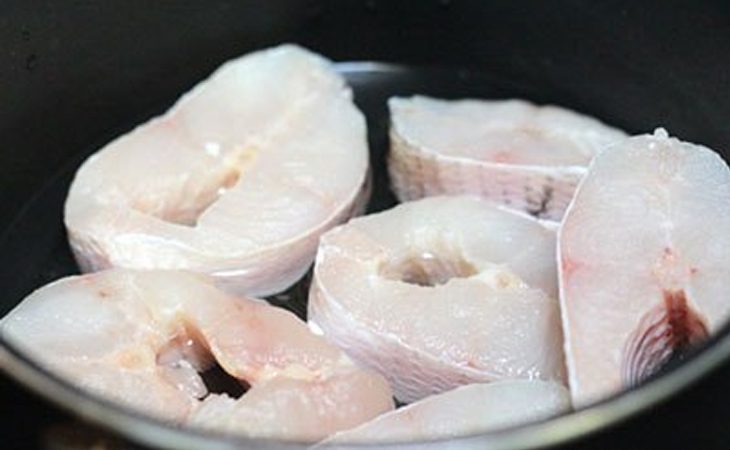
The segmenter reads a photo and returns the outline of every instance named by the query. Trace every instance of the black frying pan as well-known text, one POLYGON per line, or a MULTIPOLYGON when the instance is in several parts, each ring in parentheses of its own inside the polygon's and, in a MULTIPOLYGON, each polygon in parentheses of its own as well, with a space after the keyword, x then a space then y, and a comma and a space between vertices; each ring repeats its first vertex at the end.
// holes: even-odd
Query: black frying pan
MULTIPOLYGON (((299 43, 338 61, 376 61, 390 64, 347 64, 340 67, 355 89, 357 103, 367 113, 376 187, 370 210, 380 210, 393 204, 383 165, 387 124, 384 99, 393 94, 421 93, 444 97, 525 97, 540 103, 556 103, 587 113, 632 132, 647 132, 660 124, 682 139, 704 144, 730 157, 730 2, 664 2, 655 6, 626 1, 586 2, 440 1, 396 2, 348 1, 113 2, 72 4, 50 1, 0 3, 0 192, 0 314, 4 315, 32 289, 76 270, 67 247, 61 219, 62 204, 73 170, 88 154, 137 123, 163 111, 181 94, 227 59, 249 51, 287 41, 299 43)), ((451 443, 470 447, 543 445, 591 449, 608 448, 717 449, 730 447, 730 333, 727 329, 701 350, 638 389, 578 413, 544 424, 451 443)), ((175 448, 216 442, 212 436, 179 432, 84 395, 35 366, 13 348, 1 342, 0 354, 11 377, 2 377, 2 448, 28 448, 43 440, 39 434, 49 424, 69 419, 52 403, 138 441, 175 448), (45 397, 32 396, 21 383, 45 397)), ((217 440, 222 447, 276 445, 269 442, 217 440)), ((290 307, 301 314, 304 300, 295 289, 290 307)))

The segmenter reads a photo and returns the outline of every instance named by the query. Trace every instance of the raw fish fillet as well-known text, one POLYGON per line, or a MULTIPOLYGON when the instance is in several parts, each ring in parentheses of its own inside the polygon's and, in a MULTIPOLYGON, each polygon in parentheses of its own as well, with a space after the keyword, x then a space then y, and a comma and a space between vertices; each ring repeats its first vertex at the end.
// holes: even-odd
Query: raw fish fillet
POLYGON ((242 56, 225 64, 184 96, 168 111, 120 137, 91 156, 78 170, 65 205, 65 221, 71 246, 83 272, 115 267, 142 269, 185 269, 211 274, 220 286, 234 293, 261 296, 281 292, 302 277, 313 261, 320 234, 358 212, 367 198, 368 151, 364 118, 352 103, 352 94, 330 62, 297 46, 286 45, 242 56))
POLYGON ((580 406, 601 399, 640 382, 660 369, 666 362, 702 340, 725 323, 730 315, 730 300, 726 287, 730 272, 730 171, 718 154, 705 147, 669 138, 663 129, 654 134, 634 137, 597 155, 566 214, 559 236, 559 252, 562 312, 569 381, 574 404, 580 406))
POLYGON ((351 428, 393 408, 391 389, 380 375, 356 368, 340 350, 309 331, 306 325, 292 314, 259 300, 232 296, 216 288, 208 277, 190 272, 113 269, 83 276, 64 278, 35 291, 0 321, 0 334, 41 364, 83 389, 160 419, 182 425, 188 424, 251 436, 315 442, 335 432, 351 428), (224 394, 209 393, 201 374, 216 362, 227 374, 252 388, 235 401, 224 394), (315 405, 308 415, 296 412, 315 405), (231 421, 232 416, 246 419, 237 422, 231 421))
POLYGON ((507 380, 492 383, 466 385, 447 392, 429 397, 378 417, 353 429, 339 432, 321 443, 330 445, 354 443, 367 443, 445 439, 503 429, 545 419, 570 410, 570 394, 564 386, 558 383, 533 380, 507 380))
POLYGON ((389 103, 391 115, 391 148, 388 167, 394 191, 401 202, 434 195, 476 194, 541 218, 560 220, 587 165, 599 149, 625 138, 625 134, 594 119, 557 106, 538 106, 522 100, 493 101, 475 100, 446 101, 419 96, 408 98, 390 98, 389 103))
POLYGON ((555 261, 555 231, 532 217, 512 211, 477 197, 433 197, 403 204, 384 212, 355 219, 326 233, 322 238, 315 265, 309 300, 309 322, 363 366, 377 370, 387 378, 399 400, 410 402, 466 384, 513 378, 563 380, 564 371, 555 261))

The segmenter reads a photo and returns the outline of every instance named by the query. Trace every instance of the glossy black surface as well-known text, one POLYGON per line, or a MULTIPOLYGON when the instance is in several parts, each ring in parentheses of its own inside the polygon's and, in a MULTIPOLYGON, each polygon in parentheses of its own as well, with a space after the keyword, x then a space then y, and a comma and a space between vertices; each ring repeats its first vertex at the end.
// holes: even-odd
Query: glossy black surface
MULTIPOLYGON (((39 1, 0 4, 0 183, 0 229, 12 233, 0 241, 0 312, 4 314, 34 287, 75 270, 66 246, 60 212, 71 172, 81 158, 118 134, 162 110, 224 60, 254 49, 287 41, 300 43, 337 60, 375 60, 415 66, 438 66, 444 69, 401 70, 396 67, 351 70, 347 75, 355 88, 358 103, 367 114, 374 160, 376 196, 371 209, 381 209, 392 203, 381 159, 387 144, 384 98, 392 94, 425 93, 437 96, 522 97, 569 106, 636 133, 661 125, 681 138, 706 144, 725 154, 730 147, 730 99, 725 96, 730 90, 730 8, 724 3, 664 2, 656 7, 628 2, 498 2, 436 1, 408 2, 328 2, 304 1, 163 3, 129 2, 66 4, 39 1)), ((698 385, 625 424, 563 448, 621 448, 718 449, 730 446, 730 363, 698 385)), ((3 448, 30 448, 40 441, 45 426, 68 418, 5 378, 1 379, 3 448)), ((295 303, 293 309, 301 313, 303 305, 295 303)))

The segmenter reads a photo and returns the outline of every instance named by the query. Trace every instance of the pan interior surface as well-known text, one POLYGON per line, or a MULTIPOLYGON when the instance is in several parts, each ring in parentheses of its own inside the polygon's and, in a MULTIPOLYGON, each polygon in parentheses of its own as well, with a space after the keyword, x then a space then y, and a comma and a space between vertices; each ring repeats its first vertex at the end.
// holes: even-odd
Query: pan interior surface
MULTIPOLYGON (((385 162, 388 145, 388 114, 386 101, 390 96, 420 94, 446 98, 485 98, 494 99, 525 98, 540 104, 552 103, 571 108, 633 133, 648 132, 646 117, 651 116, 651 111, 642 112, 640 121, 631 121, 635 114, 626 114, 626 103, 618 98, 607 102, 603 96, 571 94, 553 84, 523 84, 508 76, 464 69, 427 68, 372 62, 343 62, 337 66, 354 89, 356 103, 367 117, 373 176, 373 192, 368 208, 370 212, 383 210, 397 204, 390 189, 385 162)), ((0 240, 0 286, 4 292, 0 315, 5 315, 25 296, 38 287, 64 276, 79 273, 69 249, 63 225, 63 203, 75 170, 85 157, 97 150, 99 145, 132 128, 137 122, 129 122, 100 136, 89 137, 96 145, 81 149, 30 200, 4 231, 0 240)), ((34 366, 18 368, 28 363, 12 344, 3 342, 8 348, 8 361, 17 368, 10 370, 17 377, 26 377, 27 384, 84 416, 129 435, 133 439, 156 445, 194 448, 202 444, 215 448, 252 447, 256 441, 232 441, 228 438, 180 430, 90 398, 80 402, 64 401, 78 394, 71 387, 51 378, 34 366)), ((706 369, 681 367, 652 385, 650 393, 633 392, 576 414, 514 432, 498 433, 484 441, 494 448, 534 447, 571 438, 579 434, 616 421, 633 412, 652 403, 701 374, 706 369), (637 403, 633 397, 644 393, 644 398, 637 403)), ((273 303, 288 309, 303 318, 306 310, 307 277, 287 292, 268 299, 273 303)), ((698 119, 682 122, 680 138, 692 139, 702 136, 703 121, 698 119)), ((730 351, 730 345, 715 345, 711 354, 698 356, 706 358, 705 366, 716 364, 730 351)), ((170 105, 160 105, 156 110, 147 112, 144 117, 151 117, 164 111, 170 105)), ((672 115, 656 111, 656 117, 671 119, 672 115)), ((467 438, 462 445, 471 446, 478 442, 467 438)), ((657 122, 652 125, 665 125, 672 131, 672 124, 657 122)), ((699 366, 700 360, 689 365, 699 366)))

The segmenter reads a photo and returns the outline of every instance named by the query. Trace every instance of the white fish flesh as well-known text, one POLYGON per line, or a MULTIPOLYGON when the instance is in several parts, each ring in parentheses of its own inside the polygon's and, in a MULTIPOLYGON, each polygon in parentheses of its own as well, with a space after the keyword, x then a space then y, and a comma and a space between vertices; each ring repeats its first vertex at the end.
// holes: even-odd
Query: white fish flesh
POLYGON ((309 301, 309 322, 361 364, 376 370, 387 377, 399 401, 410 402, 466 384, 514 378, 562 380, 564 375, 555 256, 555 232, 532 217, 503 208, 478 197, 433 197, 402 204, 388 211, 354 219, 322 236, 316 260, 309 301))
POLYGON ((302 442, 315 442, 338 431, 350 429, 379 414, 389 411, 394 407, 388 386, 384 379, 366 371, 353 367, 341 369, 329 376, 319 379, 307 380, 283 377, 276 377, 254 386, 240 399, 236 400, 225 395, 209 395, 193 413, 188 421, 189 425, 235 434, 244 434, 249 437, 294 440, 302 442))
POLYGON ((367 193, 368 151, 364 118, 352 103, 352 93, 328 61, 297 46, 287 45, 257 52, 229 61, 185 95, 170 110, 113 141, 86 160, 77 173, 65 205, 65 221, 70 243, 83 272, 115 267, 143 269, 185 269, 211 274, 220 286, 232 292, 258 296, 283 291, 301 277, 312 263, 320 234, 356 213, 365 204, 367 193))
POLYGON ((561 300, 569 381, 574 403, 579 406, 601 399, 640 382, 660 369, 669 359, 705 338, 728 320, 730 307, 726 286, 730 270, 730 170, 720 156, 708 148, 669 138, 663 129, 654 134, 634 137, 603 152, 596 157, 565 217, 559 236, 561 300))
POLYGON ((0 333, 39 362, 84 389, 172 423, 197 425, 247 435, 315 442, 335 432, 353 427, 393 408, 392 394, 385 380, 379 375, 356 368, 340 350, 309 331, 306 325, 289 312, 252 299, 231 296, 217 289, 208 277, 188 272, 114 269, 83 276, 68 277, 36 290, 0 321, 0 333), (200 374, 216 362, 228 375, 252 386, 249 391, 235 401, 225 395, 209 393, 200 374), (205 420, 221 415, 230 409, 249 411, 248 420, 235 423, 205 420), (317 405, 316 411, 307 416, 295 414, 291 405, 317 405))
POLYGON ((434 195, 475 194, 546 219, 560 220, 588 163, 598 150, 625 137, 624 133, 587 116, 556 106, 538 106, 522 100, 491 101, 479 100, 446 101, 419 96, 408 98, 390 98, 389 103, 391 118, 391 146, 388 165, 393 189, 401 202, 434 195))
POLYGON ((321 443, 330 445, 362 443, 397 442, 420 440, 446 439, 509 428, 545 419, 570 410, 570 395, 566 387, 554 382, 534 380, 508 380, 484 384, 465 385, 444 393, 431 396, 394 411, 383 414, 372 420, 353 429, 336 433, 321 443))

